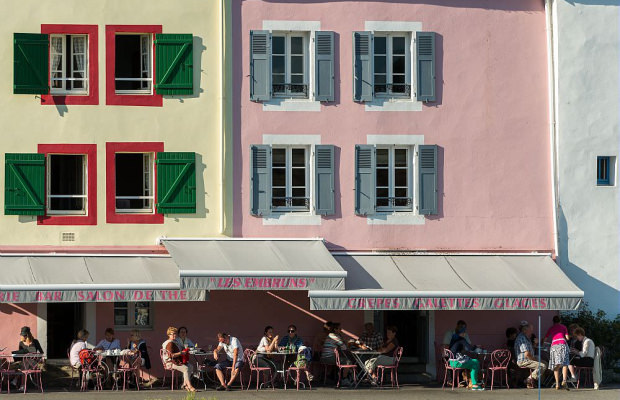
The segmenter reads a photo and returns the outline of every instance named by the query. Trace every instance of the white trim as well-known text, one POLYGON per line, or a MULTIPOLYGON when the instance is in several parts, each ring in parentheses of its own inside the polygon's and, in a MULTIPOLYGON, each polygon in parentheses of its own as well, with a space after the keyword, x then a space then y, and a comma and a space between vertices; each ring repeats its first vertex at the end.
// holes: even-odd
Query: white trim
POLYGON ((365 30, 368 31, 404 31, 414 32, 422 30, 422 22, 406 21, 365 21, 365 30))
POLYGON ((262 30, 279 31, 316 31, 321 29, 321 21, 302 21, 280 20, 263 20, 262 30))
POLYGON ((172 282, 170 283, 159 283, 147 284, 143 283, 137 284, 128 283, 106 284, 97 283, 87 284, 35 284, 5 285, 0 285, 0 290, 11 291, 42 291, 65 290, 178 290, 181 285, 177 282, 172 282))
POLYGON ((37 303, 36 315, 37 331, 37 337, 42 348, 44 353, 47 354, 47 347, 48 343, 47 338, 47 303, 37 303))
MULTIPOLYGON (((289 111, 312 112, 321 112, 321 104, 319 101, 315 101, 307 99, 281 98, 273 98, 268 101, 263 102, 263 111, 289 111)), ((312 93, 311 89, 308 90, 312 93)))
POLYGON ((321 135, 311 134, 294 135, 282 134, 263 134, 263 144, 272 145, 314 145, 321 144, 321 135))
POLYGON ((496 252, 484 253, 476 252, 478 253, 469 253, 457 252, 453 253, 447 252, 428 252, 415 250, 403 251, 384 251, 379 250, 375 251, 331 251, 332 256, 406 256, 410 255, 421 256, 542 256, 551 257, 553 253, 538 253, 534 252, 528 253, 500 253, 496 252))
POLYGON ((388 99, 379 97, 374 97, 372 101, 365 103, 365 111, 375 112, 384 111, 408 111, 412 112, 417 111, 422 111, 422 102, 420 101, 409 99, 400 99, 396 98, 392 99, 388 99))
POLYGON ((179 237, 161 237, 158 239, 160 242, 171 241, 324 241, 324 238, 317 237, 311 238, 312 237, 294 238, 280 238, 268 237, 262 238, 234 237, 225 237, 203 238, 179 237))
POLYGON ((539 297, 562 298, 572 298, 583 297, 584 291, 482 291, 415 291, 417 290, 405 291, 370 290, 316 290, 308 292, 308 296, 314 298, 338 298, 359 297, 363 298, 386 297, 414 298, 433 297, 463 297, 467 298, 476 297, 511 297, 534 298, 539 297))
POLYGON ((277 270, 278 271, 270 270, 257 271, 255 270, 180 270, 180 276, 183 277, 300 277, 323 278, 347 278, 347 272, 343 270, 321 271, 277 270))
POLYGON ((263 226, 275 226, 279 225, 286 226, 302 226, 306 225, 311 226, 316 226, 321 225, 322 220, 320 215, 310 215, 307 213, 298 213, 294 212, 280 213, 276 212, 272 212, 269 216, 263 216, 263 226))
POLYGON ((366 215, 367 225, 425 225, 425 216, 423 215, 414 214, 413 211, 402 211, 404 212, 386 213, 379 213, 372 215, 366 215))
POLYGON ((382 145, 424 145, 424 135, 407 135, 397 134, 395 135, 367 135, 367 144, 382 145))

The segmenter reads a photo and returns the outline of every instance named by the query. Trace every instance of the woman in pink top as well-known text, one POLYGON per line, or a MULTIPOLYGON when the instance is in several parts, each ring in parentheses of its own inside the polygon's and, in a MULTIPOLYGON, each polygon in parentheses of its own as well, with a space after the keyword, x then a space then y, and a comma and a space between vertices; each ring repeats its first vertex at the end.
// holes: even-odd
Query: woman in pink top
POLYGON ((563 380, 560 386, 568 391, 567 380, 567 371, 569 363, 569 349, 566 341, 569 339, 567 327, 560 323, 560 319, 557 315, 553 317, 553 325, 547 332, 543 341, 546 342, 547 338, 552 338, 549 363, 549 369, 553 370, 556 383, 556 389, 560 390, 559 373, 560 366, 562 369, 562 374, 563 380))

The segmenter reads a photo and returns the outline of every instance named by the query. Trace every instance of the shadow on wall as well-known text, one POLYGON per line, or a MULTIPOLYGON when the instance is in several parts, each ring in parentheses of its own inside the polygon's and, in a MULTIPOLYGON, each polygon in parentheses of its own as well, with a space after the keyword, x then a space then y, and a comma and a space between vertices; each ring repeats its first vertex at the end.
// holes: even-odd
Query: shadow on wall
MULTIPOLYGON (((340 173, 334 173, 334 215, 322 216, 323 219, 328 220, 333 220, 342 218, 342 193, 341 195, 342 188, 340 185, 340 173)), ((340 171, 341 165, 341 155, 342 151, 340 147, 334 145, 334 171, 340 171)))
POLYGON ((444 56, 443 47, 444 42, 443 35, 436 31, 435 36, 435 90, 436 100, 428 103, 423 104, 429 107, 438 106, 442 105, 443 93, 444 80, 443 79, 443 73, 444 65, 443 67, 444 56))
POLYGON ((203 39, 195 35, 193 38, 193 93, 190 95, 166 95, 162 97, 169 99, 178 99, 182 103, 184 98, 198 98, 204 91, 201 86, 201 79, 203 74, 206 75, 207 73, 203 71, 201 65, 202 53, 207 50, 203 43, 203 39))
POLYGON ((445 150, 442 146, 438 146, 437 151, 437 214, 431 215, 426 215, 425 218, 432 220, 439 220, 444 217, 443 208, 443 201, 445 196, 444 189, 444 168, 445 150))
MULTIPOLYGON (((580 289, 584 291, 584 298, 593 309, 601 308, 608 314, 610 318, 614 318, 619 309, 620 299, 620 291, 593 277, 585 270, 579 266, 572 263, 570 255, 570 246, 568 234, 568 223, 564 214, 561 206, 558 207, 558 226, 560 267, 566 274, 580 289), (614 307, 613 315, 611 315, 609 307, 614 307)), ((601 251, 606 251, 602 248, 601 251)))
POLYGON ((616 7, 620 6, 620 5, 617 0, 583 0, 579 1, 569 0, 564 0, 569 4, 573 5, 577 4, 581 4, 591 6, 616 6, 616 7))
POLYGON ((0 304, 0 315, 12 315, 17 314, 24 315, 28 315, 29 313, 23 309, 16 306, 15 305, 6 303, 7 304, 0 304))

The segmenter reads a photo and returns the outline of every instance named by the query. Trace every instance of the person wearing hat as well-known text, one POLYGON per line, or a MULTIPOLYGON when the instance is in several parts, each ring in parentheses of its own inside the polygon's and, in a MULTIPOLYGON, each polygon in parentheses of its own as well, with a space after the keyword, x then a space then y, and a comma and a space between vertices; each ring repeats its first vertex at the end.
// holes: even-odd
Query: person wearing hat
POLYGON ((21 328, 20 334, 21 338, 19 344, 18 353, 44 353, 44 352, 38 340, 34 338, 29 327, 25 326, 21 328))

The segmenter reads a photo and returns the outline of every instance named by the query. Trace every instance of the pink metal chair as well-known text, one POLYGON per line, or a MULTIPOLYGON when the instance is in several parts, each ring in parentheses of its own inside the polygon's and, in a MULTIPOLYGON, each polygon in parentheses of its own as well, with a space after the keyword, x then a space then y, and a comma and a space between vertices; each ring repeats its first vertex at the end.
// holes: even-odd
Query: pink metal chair
POLYGON ((172 369, 172 361, 166 361, 172 359, 168 350, 162 348, 160 351, 160 356, 163 366, 164 370, 162 382, 162 387, 166 386, 165 385, 166 377, 166 372, 170 372, 171 378, 171 389, 173 392, 174 388, 175 376, 176 370, 172 369))
POLYGON ((393 388, 396 381, 396 387, 399 388, 398 377, 398 367, 403 351, 403 347, 397 347, 394 352, 393 357, 395 362, 391 365, 377 365, 377 373, 381 372, 380 373, 380 387, 382 387, 384 378, 384 373, 386 369, 390 370, 390 374, 391 384, 393 388))
POLYGON ((505 378, 505 383, 507 388, 509 389, 508 374, 508 366, 510 362, 511 356, 511 352, 507 349, 499 349, 492 352, 490 358, 490 365, 488 368, 491 374, 491 390, 493 390, 494 384, 494 377, 496 372, 500 373, 499 374, 499 385, 501 388, 502 382, 502 376, 506 377, 505 378))
POLYGON ((135 379, 136 387, 139 392, 139 376, 138 372, 141 366, 141 358, 139 354, 135 355, 136 354, 128 354, 122 355, 119 364, 118 372, 123 374, 123 391, 125 391, 128 376, 131 376, 132 374, 135 379))
POLYGON ((251 384, 252 377, 252 373, 256 373, 256 388, 257 392, 266 382, 260 383, 261 372, 264 378, 267 373, 273 390, 275 390, 274 377, 271 368, 267 367, 258 367, 258 358, 256 358, 256 353, 254 350, 246 348, 244 352, 244 356, 249 366, 250 370, 250 374, 247 389, 248 391, 251 384))
POLYGON ((3 380, 6 378, 7 382, 7 393, 10 394, 10 385, 11 377, 21 376, 21 373, 17 370, 10 370, 11 358, 4 358, 0 360, 0 379, 3 380))
MULTIPOLYGON (((239 371, 237 375, 237 379, 239 380, 240 384, 240 386, 239 386, 242 390, 245 389, 243 379, 243 366, 239 371)), ((234 366, 230 366, 232 367, 226 367, 225 375, 225 379, 228 380, 232 373, 234 366)), ((242 358, 243 360, 243 355, 242 358)))
POLYGON ((443 383, 442 388, 444 390, 448 375, 448 371, 452 371, 452 389, 453 391, 456 383, 457 388, 460 381, 460 373, 466 369, 461 368, 453 367, 449 364, 450 360, 454 359, 454 355, 449 349, 445 348, 442 351, 442 357, 444 364, 444 370, 445 370, 443 383))
POLYGON ((88 390, 88 377, 90 376, 95 379, 95 390, 103 390, 101 376, 106 369, 103 365, 102 360, 102 355, 95 352, 89 349, 89 353, 85 360, 82 364, 81 369, 81 391, 88 390))
POLYGON ((29 353, 24 356, 22 360, 22 368, 18 370, 23 374, 23 379, 24 395, 27 390, 27 384, 29 376, 33 376, 34 380, 32 381, 36 382, 38 376, 38 380, 39 388, 43 394, 42 375, 42 369, 43 358, 41 354, 33 353, 29 353))
POLYGON ((355 364, 341 364, 340 359, 340 355, 338 349, 334 349, 334 350, 336 365, 338 369, 338 375, 337 388, 340 387, 340 383, 342 372, 342 370, 348 369, 352 369, 353 375, 353 383, 357 382, 357 380, 356 371, 358 366, 355 364))

